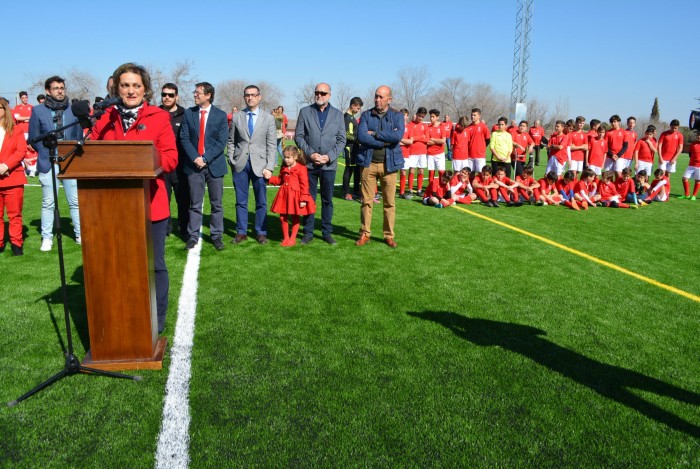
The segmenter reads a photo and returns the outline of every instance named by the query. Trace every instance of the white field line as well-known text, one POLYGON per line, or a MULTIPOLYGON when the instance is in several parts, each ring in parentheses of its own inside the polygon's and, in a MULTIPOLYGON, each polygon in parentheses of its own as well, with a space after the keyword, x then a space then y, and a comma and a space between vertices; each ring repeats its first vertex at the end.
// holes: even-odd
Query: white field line
POLYGON ((187 468, 189 463, 189 427, 190 419, 189 396, 189 383, 191 375, 191 354, 193 343, 197 299, 198 279, 198 274, 200 263, 200 257, 203 241, 200 239, 197 245, 189 251, 186 265, 184 270, 182 287, 178 305, 178 314, 173 342, 170 350, 171 360, 170 369, 167 382, 161 429, 157 444, 155 468, 187 468))

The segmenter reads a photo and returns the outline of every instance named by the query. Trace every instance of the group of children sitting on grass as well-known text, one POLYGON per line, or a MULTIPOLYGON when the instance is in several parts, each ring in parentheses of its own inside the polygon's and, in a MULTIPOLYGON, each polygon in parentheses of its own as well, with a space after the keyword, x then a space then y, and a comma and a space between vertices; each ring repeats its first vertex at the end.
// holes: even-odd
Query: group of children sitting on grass
POLYGON ((556 172, 549 172, 537 182, 533 177, 533 168, 530 164, 513 180, 507 177, 504 169, 498 168, 494 176, 491 166, 485 165, 481 172, 472 175, 470 169, 465 167, 455 174, 447 170, 438 177, 432 180, 424 194, 423 204, 439 208, 447 207, 453 204, 471 204, 479 201, 489 207, 499 207, 501 202, 510 207, 517 207, 527 203, 531 205, 562 205, 574 210, 586 210, 590 207, 636 208, 656 202, 664 202, 668 200, 670 192, 670 181, 665 171, 659 168, 654 173, 655 178, 650 182, 646 170, 639 171, 632 179, 630 169, 626 168, 621 172, 621 176, 616 179, 614 171, 604 171, 599 179, 593 170, 587 169, 581 172, 581 178, 577 181, 573 171, 566 171, 562 178, 557 178, 556 172))

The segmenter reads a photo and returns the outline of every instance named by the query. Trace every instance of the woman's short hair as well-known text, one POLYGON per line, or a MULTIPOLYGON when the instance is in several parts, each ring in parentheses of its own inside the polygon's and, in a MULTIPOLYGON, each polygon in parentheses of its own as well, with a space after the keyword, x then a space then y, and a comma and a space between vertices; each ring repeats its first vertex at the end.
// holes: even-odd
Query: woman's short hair
POLYGON ((113 80, 112 86, 110 90, 110 96, 119 96, 118 89, 120 80, 120 76, 125 73, 133 73, 140 76, 145 90, 144 97, 145 100, 150 102, 153 97, 153 92, 150 75, 145 67, 132 63, 125 63, 116 69, 112 76, 113 80))

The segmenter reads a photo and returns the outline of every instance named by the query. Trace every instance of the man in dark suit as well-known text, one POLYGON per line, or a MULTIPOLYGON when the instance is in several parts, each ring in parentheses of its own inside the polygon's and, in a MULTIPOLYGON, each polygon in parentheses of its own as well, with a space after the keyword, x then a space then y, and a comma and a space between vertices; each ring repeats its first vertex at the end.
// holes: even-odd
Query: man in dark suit
POLYGON ((232 115, 231 129, 228 140, 228 154, 233 174, 233 182, 236 194, 236 235, 232 242, 237 245, 247 239, 248 213, 248 195, 249 185, 252 184, 256 204, 255 217, 255 229, 257 243, 267 244, 266 212, 267 214, 266 179, 270 178, 275 167, 277 150, 275 121, 271 114, 260 109, 259 104, 262 98, 259 87, 250 84, 244 90, 246 108, 232 115))
MULTIPOLYGON (((343 153, 346 142, 345 124, 342 112, 329 104, 331 93, 330 85, 323 83, 319 83, 314 90, 315 104, 300 109, 295 132, 295 142, 307 157, 307 165, 309 180, 309 194, 315 201, 320 180, 322 208, 322 238, 326 243, 333 245, 337 244, 332 236, 333 194, 338 156, 343 153)), ((304 225, 304 235, 300 243, 307 244, 313 240, 315 216, 312 214, 307 216, 304 225)))
POLYGON ((190 189, 190 201, 187 249, 191 249, 197 244, 202 223, 202 213, 205 185, 208 189, 211 210, 210 233, 213 245, 218 250, 224 249, 223 238, 223 208, 222 204, 223 186, 223 176, 228 173, 224 153, 228 132, 227 114, 213 105, 215 90, 211 83, 203 82, 195 85, 194 99, 196 106, 186 109, 180 132, 180 141, 186 153, 184 172, 187 175, 190 189))

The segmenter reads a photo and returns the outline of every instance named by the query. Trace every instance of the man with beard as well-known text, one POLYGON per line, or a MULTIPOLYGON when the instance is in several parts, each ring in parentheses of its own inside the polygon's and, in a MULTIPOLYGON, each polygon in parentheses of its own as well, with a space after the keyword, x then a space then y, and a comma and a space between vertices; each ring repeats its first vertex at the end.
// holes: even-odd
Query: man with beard
MULTIPOLYGON (((34 107, 29 123, 29 140, 35 138, 43 134, 77 121, 70 107, 70 101, 66 95, 65 80, 58 76, 52 76, 45 81, 45 87, 46 95, 45 102, 34 107)), ((32 145, 38 153, 37 168, 42 189, 41 232, 42 239, 41 251, 50 251, 53 245, 54 199, 51 174, 51 164, 49 158, 49 150, 40 141, 32 145)), ((63 185, 65 195, 68 202, 74 229, 76 243, 81 244, 78 202, 77 183, 76 179, 64 179, 60 180, 63 185)), ((82 128, 76 125, 59 133, 58 140, 78 140, 82 135, 82 128)), ((55 164, 55 173, 59 174, 59 167, 55 164)))
MULTIPOLYGON (((176 138, 178 153, 178 164, 176 170, 165 175, 165 183, 169 202, 174 191, 177 204, 177 216, 179 232, 184 239, 187 235, 187 227, 189 219, 189 207, 190 203, 188 179, 183 170, 184 159, 186 155, 179 138, 179 132, 184 116, 185 108, 178 104, 179 98, 179 94, 178 86, 173 83, 167 83, 162 87, 161 98, 161 108, 169 112, 171 117, 171 122, 174 134, 176 138)), ((166 233, 168 236, 172 231, 172 222, 169 218, 166 233)))

